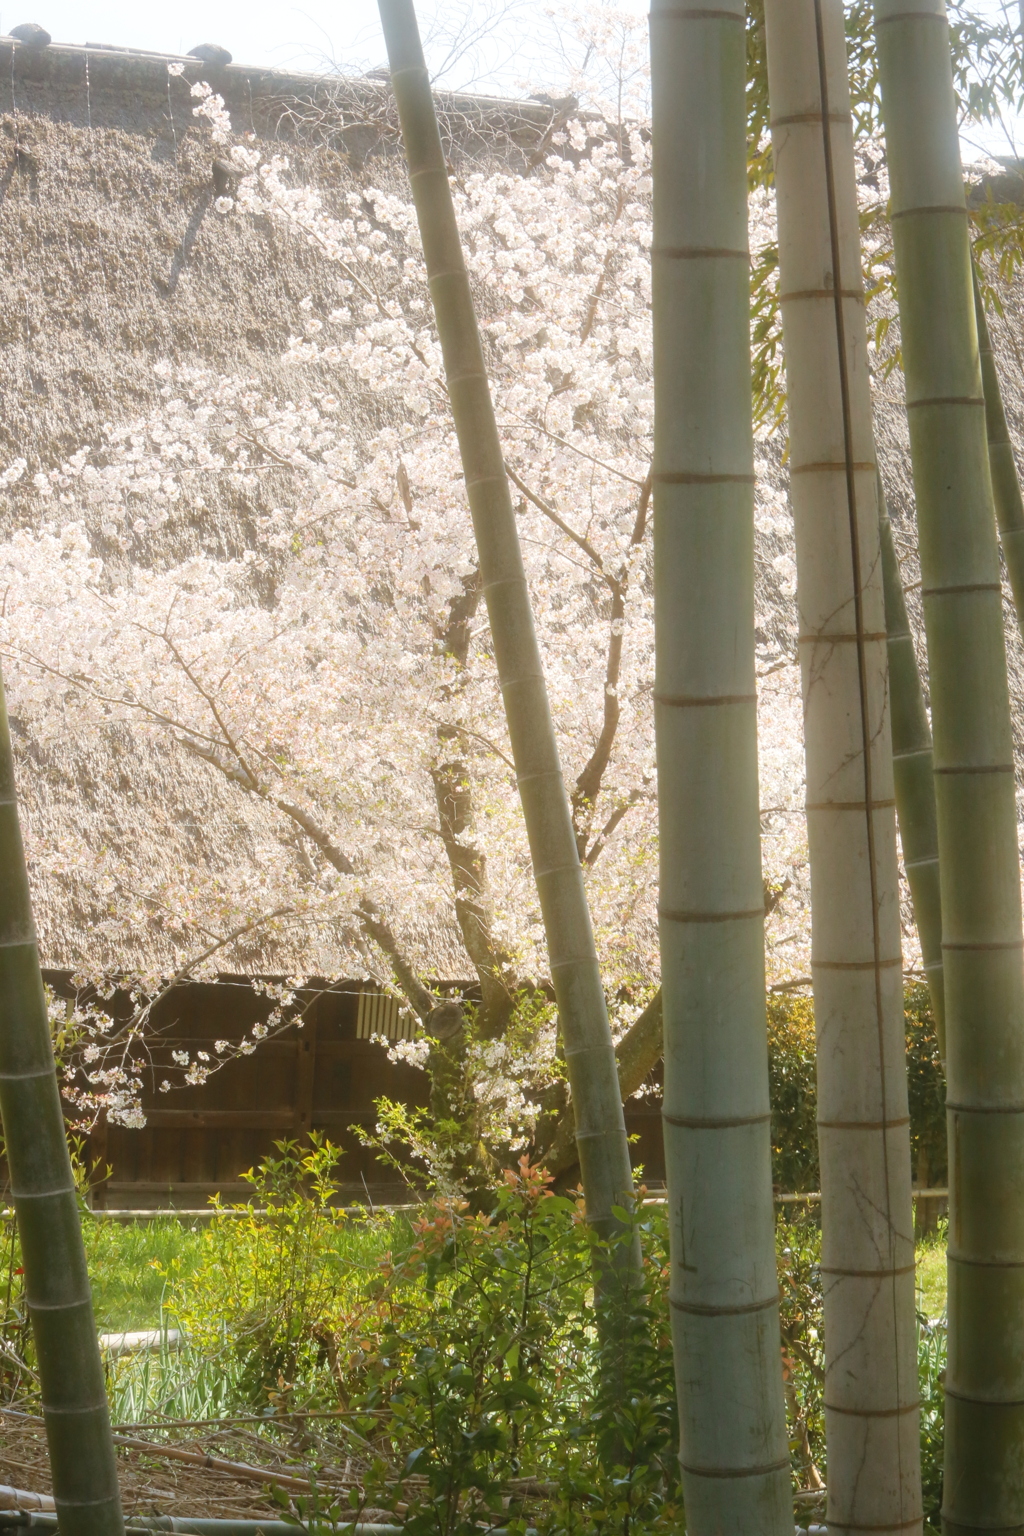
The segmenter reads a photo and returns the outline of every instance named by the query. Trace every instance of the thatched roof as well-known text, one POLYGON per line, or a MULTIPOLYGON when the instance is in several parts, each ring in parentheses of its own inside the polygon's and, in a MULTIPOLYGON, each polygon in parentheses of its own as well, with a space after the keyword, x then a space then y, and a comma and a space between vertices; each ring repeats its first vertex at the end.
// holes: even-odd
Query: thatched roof
MULTIPOLYGON (((308 244, 262 221, 216 217, 209 129, 193 118, 190 84, 201 77, 223 96, 238 130, 289 154, 297 179, 326 191, 352 184, 353 169, 374 153, 392 158, 396 139, 383 82, 230 67, 214 70, 191 58, 55 45, 35 51, 0 36, 0 320, 0 463, 25 456, 31 471, 51 466, 100 436, 103 423, 127 421, 152 409, 159 395, 153 365, 162 358, 258 380, 266 393, 287 396, 292 386, 280 362, 296 300, 309 295, 319 310, 337 303, 337 270, 308 244), (173 61, 185 65, 181 77, 168 76, 173 61)), ((47 852, 33 867, 34 898, 45 964, 157 968, 174 961, 173 929, 153 920, 129 934, 110 916, 131 894, 100 885, 79 870, 75 848, 110 849, 112 866, 165 867, 172 882, 194 865, 230 880, 240 868, 259 869, 281 855, 280 826, 267 808, 242 796, 211 769, 166 743, 140 741, 122 726, 89 743, 70 740, 56 749, 34 745, 14 720, 24 811, 34 847, 47 852)), ((552 109, 537 103, 450 96, 440 102, 452 151, 472 155, 484 144, 508 160, 534 151, 552 122, 552 109)), ((351 961, 351 935, 283 927, 263 940, 235 946, 226 962, 255 971, 334 972, 342 943, 351 961)), ((182 502, 168 531, 167 555, 238 553, 252 541, 251 507, 242 495, 215 517, 182 502)), ((424 916, 412 946, 443 975, 463 976, 468 966, 453 925, 424 916)), ((31 520, 17 485, 6 490, 0 515, 7 531, 31 520)))
MULTIPOLYGON (((6 279, 0 292, 0 384, 5 404, 0 425, 0 452, 53 461, 97 437, 101 424, 146 410, 157 397, 151 364, 164 357, 238 374, 258 374, 273 393, 290 311, 298 297, 329 307, 337 292, 337 271, 304 242, 240 220, 223 221, 214 215, 210 132, 193 118, 189 82, 205 77, 224 97, 236 127, 287 151, 301 180, 328 193, 350 178, 350 163, 394 144, 383 84, 235 67, 214 71, 188 58, 182 77, 168 77, 166 57, 52 46, 40 52, 0 38, 0 255, 6 279)), ((451 96, 444 102, 451 131, 470 153, 484 132, 507 152, 537 144, 552 120, 550 107, 451 96)))
MULTIPOLYGON (((152 365, 162 358, 259 379, 267 395, 287 396, 291 387, 281 358, 296 301, 309 294, 317 311, 336 303, 338 270, 306 242, 258 219, 221 219, 213 212, 212 153, 208 131, 193 118, 190 82, 205 77, 224 98, 238 129, 286 149, 298 180, 329 192, 346 187, 367 156, 386 156, 378 176, 399 175, 386 83, 230 67, 213 71, 193 59, 59 45, 32 51, 0 36, 0 262, 7 277, 0 290, 0 463, 22 455, 32 470, 52 465, 100 436, 103 423, 129 420, 156 405, 158 386, 152 365), (184 74, 170 78, 167 62, 182 62, 184 74)), ((174 873, 199 865, 228 879, 241 866, 258 869, 280 854, 280 828, 267 807, 243 797, 206 765, 118 726, 87 744, 70 741, 44 750, 17 733, 25 810, 35 845, 50 851, 32 873, 44 961, 53 966, 159 967, 173 960, 173 934, 144 920, 130 940, 108 920, 122 894, 81 875, 71 850, 76 840, 111 849, 113 863, 156 861, 174 873)), ((451 96, 441 102, 453 155, 487 153, 515 163, 540 152, 553 121, 553 109, 538 103, 451 96)), ((225 958, 226 965, 256 971, 334 973, 352 935, 282 931, 225 958)), ((214 518, 183 498, 167 530, 168 554, 239 552, 251 542, 253 510, 241 494, 214 518)), ((880 386, 879 446, 898 542, 910 547, 911 483, 901 375, 880 386)), ((1024 359, 1018 349, 1024 291, 1006 294, 1006 318, 992 322, 1012 432, 1024 442, 1024 359)), ((414 946, 442 975, 463 976, 467 962, 451 921, 425 916, 414 946)), ((761 606, 780 607, 772 561, 778 550, 761 542, 761 606)), ((1024 653, 1011 617, 1007 626, 1014 697, 1024 702, 1024 653)), ((6 491, 1 516, 8 531, 29 519, 28 503, 14 485, 6 491)), ((1018 746, 1024 751, 1023 711, 1018 709, 1018 746)))

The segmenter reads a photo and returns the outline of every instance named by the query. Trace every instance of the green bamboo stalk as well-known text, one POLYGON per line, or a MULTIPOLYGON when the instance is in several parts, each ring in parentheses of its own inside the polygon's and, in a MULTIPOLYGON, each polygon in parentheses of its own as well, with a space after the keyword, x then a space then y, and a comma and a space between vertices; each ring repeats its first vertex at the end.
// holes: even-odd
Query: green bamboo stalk
POLYGON ((772 1192, 758 783, 754 624, 754 504, 749 335, 743 0, 724 0, 715 9, 655 0, 651 12, 654 180, 653 284, 655 433, 654 449, 656 662, 655 713, 658 762, 661 884, 660 915, 665 1051, 664 1127, 672 1258, 670 1292, 687 1530, 697 1536, 745 1532, 792 1536, 793 1518, 780 1351, 772 1192))
POLYGON ((513 509, 437 122, 412 0, 378 0, 456 429, 460 448, 505 711, 544 924, 576 1125, 576 1139, 589 1219, 600 1233, 611 1235, 618 1227, 613 1211, 633 1200, 632 1173, 614 1052, 583 879, 558 754, 513 509))
POLYGON ((56 1511, 63 1536, 121 1536, 123 1527, 115 1457, 76 1196, 51 1045, 50 1026, 39 963, 17 807, 14 771, 3 686, 0 678, 0 1066, 0 1107, 11 1190, 21 1243, 28 1309, 35 1341, 56 1511))
POLYGON ((887 650, 865 310, 862 288, 855 164, 842 0, 764 0, 779 241, 779 277, 787 383, 805 731, 807 816, 812 908, 812 970, 817 1042, 818 1139, 821 1176, 828 1507, 829 1531, 909 1532, 921 1528, 913 1226, 895 807, 887 677, 887 650))
POLYGON ((975 312, 978 334, 985 409, 989 460, 996 518, 1019 626, 1024 635, 1024 504, 1015 459, 1004 410, 997 368, 976 270, 972 265, 975 312))
POLYGON ((951 1532, 1019 1530, 1024 1524, 1024 1221, 1024 973, 1011 720, 1002 621, 1002 598, 968 235, 947 22, 942 0, 875 0, 876 34, 888 161, 907 403, 918 518, 931 697, 942 912, 946 1017, 950 1208, 943 1524, 951 1532))
POLYGON ((926 709, 884 490, 880 476, 877 483, 881 559, 888 651, 894 791, 903 854, 941 1057, 945 1060, 945 1033, 939 868, 931 730, 926 709))

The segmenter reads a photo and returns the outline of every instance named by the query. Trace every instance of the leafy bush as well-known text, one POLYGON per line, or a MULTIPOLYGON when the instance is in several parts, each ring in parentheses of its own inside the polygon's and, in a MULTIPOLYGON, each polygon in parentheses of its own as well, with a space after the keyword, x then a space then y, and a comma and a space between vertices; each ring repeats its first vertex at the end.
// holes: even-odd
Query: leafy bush
POLYGON ((24 1292, 24 1279, 16 1225, 13 1215, 5 1212, 0 1219, 0 1333, 0 1401, 7 1402, 17 1399, 35 1388, 37 1379, 31 1363, 33 1357, 31 1332, 24 1292))
POLYGON ((772 1111, 773 1179, 777 1188, 794 1193, 819 1189, 816 1119, 815 1038, 813 1006, 810 997, 794 994, 769 995, 767 1011, 768 1021, 770 1095, 772 1111))
POLYGON ((824 1488, 823 1469, 825 1465, 824 1396, 824 1353, 822 1323, 822 1292, 820 1268, 820 1229, 817 1216, 801 1212, 792 1217, 784 1211, 776 1226, 780 1296, 780 1326, 789 1441, 795 1479, 800 1489, 809 1493, 824 1488))
MULTIPOLYGON (((769 1070, 772 1113, 773 1176, 777 1189, 803 1193, 820 1188, 815 1121, 816 1103, 814 1018, 810 996, 778 993, 768 999, 769 1070)), ((914 982, 906 985, 904 1002, 912 1157, 915 1184, 920 1187, 940 1187, 946 1180, 945 1084, 926 985, 914 982)))
POLYGON ((356 1220, 332 1203, 337 1193, 332 1175, 342 1153, 315 1134, 307 1151, 287 1140, 276 1143, 277 1154, 243 1176, 254 1186, 250 1202, 229 1208, 238 1214, 211 1221, 201 1236, 200 1248, 160 1268, 167 1285, 166 1309, 185 1332, 192 1345, 209 1356, 222 1356, 242 1365, 239 1387, 249 1408, 285 1406, 297 1378, 303 1380, 305 1396, 332 1389, 323 1373, 328 1356, 324 1341, 386 1249, 394 1226, 394 1217, 365 1215, 356 1220))
POLYGON ((468 1533, 481 1519, 537 1523, 534 1506, 541 1495, 546 1532, 644 1528, 678 1522, 677 1436, 667 1298, 664 1209, 646 1207, 636 1220, 646 1259, 649 1299, 625 1290, 617 1299, 616 1329, 599 1330, 592 1297, 595 1256, 614 1267, 617 1252, 599 1249, 577 1198, 552 1194, 550 1177, 524 1160, 504 1175, 485 1213, 450 1198, 428 1204, 414 1223, 359 1223, 330 1207, 333 1148, 320 1144, 307 1154, 283 1143, 278 1156, 253 1177, 255 1195, 274 1201, 266 1212, 251 1203, 241 1216, 212 1224, 204 1262, 179 1281, 169 1275, 169 1309, 187 1330, 192 1344, 225 1358, 242 1404, 271 1410, 313 1405, 343 1410, 347 1432, 362 1445, 360 1505, 400 1510, 409 1533, 468 1533))
POLYGON ((911 983, 905 989, 905 1008, 909 1110, 911 1121, 911 1150, 915 1184, 919 1187, 944 1187, 947 1180, 945 1082, 927 987, 921 983, 911 983))
POLYGON ((923 1506, 926 1525, 937 1531, 941 1528, 944 1420, 944 1386, 946 1359, 947 1333, 945 1316, 931 1320, 919 1315, 919 1330, 918 1361, 921 1404, 921 1426, 920 1435, 923 1506))

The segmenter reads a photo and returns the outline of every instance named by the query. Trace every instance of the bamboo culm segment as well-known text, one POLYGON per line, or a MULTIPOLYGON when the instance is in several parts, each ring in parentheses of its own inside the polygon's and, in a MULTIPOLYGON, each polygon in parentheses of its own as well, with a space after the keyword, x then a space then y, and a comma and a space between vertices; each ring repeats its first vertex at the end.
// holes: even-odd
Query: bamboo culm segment
POLYGON ((945 1060, 945 1036, 940 883, 931 731, 905 601, 900 570, 882 483, 878 478, 879 527, 888 655, 894 790, 903 855, 941 1055, 945 1060))
MULTIPOLYGON (((554 733, 517 530, 430 86, 411 0, 379 0, 381 16, 457 436, 460 449, 513 756, 543 918, 575 1116, 577 1147, 589 1218, 603 1234, 618 1230, 613 1208, 630 1204, 633 1192, 632 1174, 613 1046, 580 863, 554 733)), ((639 1264, 635 1248, 629 1263, 639 1264)))
POLYGON ((660 916, 665 1052, 664 1127, 672 1256, 670 1290, 687 1529, 694 1536, 757 1531, 760 1536, 792 1536, 793 1520, 780 1350, 771 1171, 755 694, 753 466, 749 348, 743 0, 690 13, 675 0, 654 0, 651 13, 654 179, 654 506, 656 662, 655 713, 659 784, 660 916))
POLYGON ((1018 625, 1024 636, 1024 506, 1015 458, 1005 415, 997 368, 976 270, 972 274, 985 408, 988 448, 995 512, 1003 554, 1013 596, 1018 625))
POLYGON ((950 1533, 1018 1531, 1024 1522, 1024 1202, 1024 973, 1011 722, 1004 644, 1000 574, 948 28, 941 0, 875 0, 875 20, 888 162, 911 450, 918 516, 932 715, 943 934, 950 1190, 948 1323, 943 1520, 950 1533))
POLYGON ((40 970, 18 814, 7 712, 0 680, 0 1093, 0 1105, 11 1194, 21 1242, 28 1309, 35 1343, 56 1510, 63 1536, 119 1536, 123 1529, 116 1464, 75 1189, 51 1044, 50 1025, 40 970))
POLYGON ((887 678, 887 649, 855 167, 842 0, 765 0, 765 19, 779 237, 779 274, 790 427, 791 497, 795 522, 799 631, 803 683, 821 1194, 829 1530, 905 1533, 921 1529, 913 1227, 895 808, 887 678))

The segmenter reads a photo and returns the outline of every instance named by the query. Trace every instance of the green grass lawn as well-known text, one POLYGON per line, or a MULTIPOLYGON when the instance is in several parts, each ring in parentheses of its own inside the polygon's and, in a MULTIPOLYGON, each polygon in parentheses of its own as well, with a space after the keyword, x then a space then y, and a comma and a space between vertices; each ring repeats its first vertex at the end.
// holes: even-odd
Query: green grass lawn
MULTIPOLYGON (((84 1229, 98 1329, 105 1332, 158 1328, 165 1283, 162 1271, 177 1261, 179 1274, 185 1275, 202 1264, 206 1223, 181 1221, 171 1216, 130 1223, 86 1216, 84 1229)), ((946 1306, 945 1235, 942 1231, 920 1241, 917 1248, 919 1308, 929 1319, 941 1316, 946 1306)), ((360 1247, 356 1228, 352 1228, 353 1247, 360 1247)), ((374 1237, 371 1245, 378 1246, 381 1239, 374 1237)))
POLYGON ((97 1326, 102 1333, 158 1328, 165 1282, 161 1269, 177 1260, 186 1272, 199 1262, 203 1244, 203 1223, 183 1221, 171 1216, 130 1223, 85 1216, 83 1226, 97 1326))
POLYGON ((944 1314, 946 1306, 946 1277, 945 1232, 941 1231, 918 1242, 916 1254, 917 1268, 918 1308, 930 1319, 934 1319, 944 1314))

